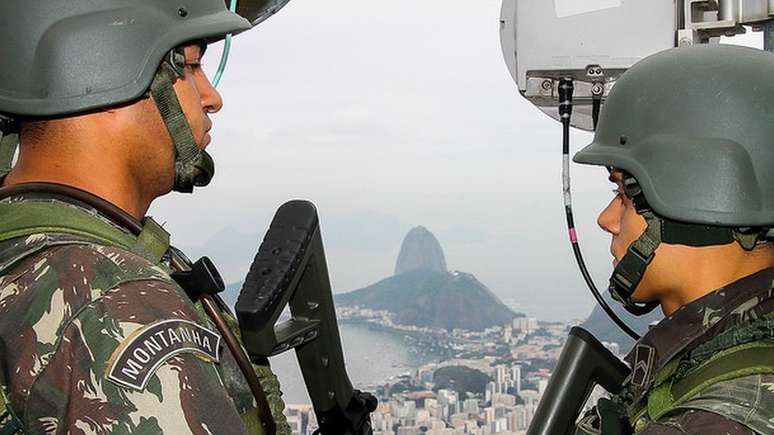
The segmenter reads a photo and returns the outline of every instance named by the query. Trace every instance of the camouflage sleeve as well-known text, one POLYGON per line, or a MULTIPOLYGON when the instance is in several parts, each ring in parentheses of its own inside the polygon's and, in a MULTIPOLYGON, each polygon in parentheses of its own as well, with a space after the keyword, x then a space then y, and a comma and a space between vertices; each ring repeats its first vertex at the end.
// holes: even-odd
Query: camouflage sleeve
POLYGON ((738 422, 737 426, 751 429, 743 429, 739 432, 728 431, 731 435, 756 433, 767 434, 774 434, 774 380, 774 374, 758 374, 740 377, 716 383, 706 388, 682 406, 683 408, 695 410, 704 414, 718 415, 732 422, 738 422))
POLYGON ((219 353, 219 338, 208 323, 201 320, 192 304, 164 272, 141 259, 121 250, 103 247, 69 245, 50 249, 23 262, 11 273, 0 278, 0 344, 2 348, 2 379, 12 409, 27 433, 168 434, 245 434, 243 420, 218 371, 218 365, 230 362, 219 353))
POLYGON ((638 433, 638 435, 699 435, 714 434, 737 435, 753 435, 757 434, 745 426, 715 413, 699 410, 683 410, 678 413, 673 414, 647 426, 644 430, 638 433))
MULTIPOLYGON (((47 433, 46 427, 54 423, 71 429, 80 428, 85 433, 214 434, 243 434, 243 424, 219 377, 211 356, 184 348, 195 346, 194 340, 183 336, 197 334, 205 341, 207 331, 196 324, 177 293, 162 283, 150 281, 137 281, 124 284, 109 291, 97 302, 85 307, 62 332, 58 348, 48 361, 47 366, 35 381, 26 404, 25 415, 29 430, 34 433, 47 433), (51 400, 58 395, 64 396, 62 400, 51 400)), ((208 347, 217 346, 213 335, 208 347)))

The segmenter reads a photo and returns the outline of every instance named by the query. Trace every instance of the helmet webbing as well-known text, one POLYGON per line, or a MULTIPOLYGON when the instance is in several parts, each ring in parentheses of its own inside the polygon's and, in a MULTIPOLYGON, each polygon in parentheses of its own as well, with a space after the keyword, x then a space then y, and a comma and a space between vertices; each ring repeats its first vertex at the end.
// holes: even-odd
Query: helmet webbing
POLYGON ((0 179, 7 175, 12 169, 13 158, 18 145, 18 141, 19 137, 15 127, 17 127, 13 120, 0 114, 0 179))
POLYGON ((175 146, 175 178, 173 190, 186 193, 192 192, 194 187, 206 186, 211 180, 214 174, 214 164, 212 158, 204 151, 199 148, 194 138, 192 131, 183 111, 172 84, 179 77, 172 66, 165 61, 160 67, 151 84, 150 91, 152 96, 175 146))
POLYGON ((11 171, 13 158, 18 144, 18 134, 0 130, 0 178, 4 177, 11 171))
POLYGON ((614 299, 622 303, 625 309, 635 315, 643 315, 648 313, 658 306, 658 302, 636 303, 631 298, 637 286, 641 280, 648 266, 655 256, 655 252, 661 242, 662 220, 649 211, 641 212, 647 223, 646 229, 641 236, 630 245, 626 253, 615 268, 611 277, 609 290, 614 299))

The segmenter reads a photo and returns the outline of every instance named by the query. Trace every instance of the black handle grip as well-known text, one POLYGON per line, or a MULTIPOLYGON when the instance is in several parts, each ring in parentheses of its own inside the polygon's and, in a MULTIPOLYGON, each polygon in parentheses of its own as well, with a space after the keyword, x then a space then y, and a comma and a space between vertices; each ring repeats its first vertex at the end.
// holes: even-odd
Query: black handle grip
POLYGON ((284 305, 283 296, 304 259, 312 235, 318 225, 317 213, 313 204, 306 201, 292 201, 285 204, 278 210, 250 268, 239 296, 236 307, 240 322, 251 329, 262 329, 271 321, 274 314, 279 315, 284 305))
POLYGON ((366 393, 355 392, 346 371, 318 218, 315 207, 307 201, 292 201, 283 205, 276 214, 251 267, 237 302, 236 308, 245 347, 252 358, 256 360, 294 348, 323 434, 343 434, 353 430, 353 435, 366 435, 370 433, 369 414, 374 409, 376 399, 366 393), (276 321, 287 304, 293 318, 275 327, 276 321))
POLYGON ((527 433, 531 435, 558 435, 574 433, 575 423, 595 384, 601 386, 611 393, 617 393, 621 390, 623 381, 630 372, 630 368, 609 351, 585 329, 578 327, 572 327, 554 372, 536 411, 527 433))

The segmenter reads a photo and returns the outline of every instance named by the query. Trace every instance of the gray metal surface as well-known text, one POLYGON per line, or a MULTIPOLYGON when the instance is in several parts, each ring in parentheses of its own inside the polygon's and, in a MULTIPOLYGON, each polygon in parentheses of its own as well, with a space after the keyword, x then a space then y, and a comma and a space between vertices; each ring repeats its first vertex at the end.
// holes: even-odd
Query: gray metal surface
POLYGON ((500 22, 500 39, 506 64, 522 95, 551 117, 558 120, 558 79, 568 77, 575 81, 573 126, 587 130, 592 130, 591 107, 593 89, 601 92, 604 101, 620 75, 642 58, 677 45, 682 46, 720 42, 719 37, 744 34, 751 25, 753 31, 764 31, 765 48, 771 52, 773 46, 770 23, 774 14, 774 0, 503 0, 500 22))
POLYGON ((591 130, 591 89, 595 83, 602 86, 606 95, 622 72, 644 57, 675 45, 676 19, 676 3, 672 0, 504 0, 500 20, 500 37, 506 64, 521 93, 553 118, 558 119, 556 107, 558 103, 558 77, 573 77, 576 81, 575 86, 573 126, 591 130), (589 66, 593 71, 588 75, 589 66))

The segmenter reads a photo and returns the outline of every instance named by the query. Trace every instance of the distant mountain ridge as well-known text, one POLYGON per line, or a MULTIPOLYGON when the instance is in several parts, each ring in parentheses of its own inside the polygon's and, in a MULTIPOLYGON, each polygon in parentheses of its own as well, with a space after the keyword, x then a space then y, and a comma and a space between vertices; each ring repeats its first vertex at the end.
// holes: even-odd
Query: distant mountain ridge
POLYGON ((456 328, 479 331, 492 326, 501 326, 511 322, 517 315, 472 274, 456 271, 450 272, 446 270, 445 256, 439 242, 431 232, 421 225, 412 229, 404 239, 395 268, 396 274, 367 287, 348 293, 336 295, 336 304, 362 307, 375 310, 387 311, 393 314, 393 321, 400 324, 451 330, 456 328))
POLYGON ((336 303, 343 305, 358 306, 376 310, 388 311, 394 314, 394 321, 400 324, 441 328, 449 330, 456 328, 471 330, 482 330, 488 327, 507 324, 517 315, 506 306, 486 287, 471 274, 460 272, 442 272, 426 269, 418 269, 390 277, 364 288, 336 296, 336 303))

